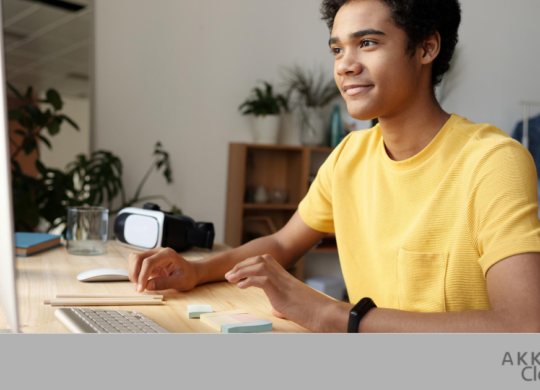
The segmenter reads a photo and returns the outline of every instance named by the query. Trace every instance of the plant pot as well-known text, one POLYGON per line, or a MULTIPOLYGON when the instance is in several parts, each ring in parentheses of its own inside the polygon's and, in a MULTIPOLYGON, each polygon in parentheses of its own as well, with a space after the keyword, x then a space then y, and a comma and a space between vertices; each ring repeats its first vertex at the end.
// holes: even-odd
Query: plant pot
POLYGON ((313 107, 303 107, 300 111, 300 117, 301 139, 303 145, 310 146, 321 146, 326 144, 327 137, 326 136, 326 128, 322 110, 321 108, 313 107))
POLYGON ((257 116, 253 117, 252 126, 252 132, 254 140, 254 143, 263 144, 277 144, 279 135, 279 115, 268 115, 266 116, 257 116))

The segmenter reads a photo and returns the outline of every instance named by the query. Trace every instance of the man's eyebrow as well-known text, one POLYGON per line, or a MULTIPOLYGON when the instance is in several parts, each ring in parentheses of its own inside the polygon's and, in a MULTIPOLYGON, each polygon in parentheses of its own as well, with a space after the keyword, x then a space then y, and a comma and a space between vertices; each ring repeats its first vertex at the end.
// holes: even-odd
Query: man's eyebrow
MULTIPOLYGON (((368 35, 387 35, 382 31, 374 29, 365 29, 363 30, 357 31, 350 34, 349 35, 349 39, 354 39, 362 37, 368 35)), ((337 37, 331 37, 329 41, 329 47, 333 44, 339 43, 341 42, 339 38, 337 37)))

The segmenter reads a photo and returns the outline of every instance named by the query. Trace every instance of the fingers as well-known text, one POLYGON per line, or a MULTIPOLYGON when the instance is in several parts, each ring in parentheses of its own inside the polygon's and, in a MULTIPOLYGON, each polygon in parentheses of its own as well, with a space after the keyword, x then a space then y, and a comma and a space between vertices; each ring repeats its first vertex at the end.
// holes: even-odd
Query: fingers
POLYGON ((245 280, 239 283, 238 286, 239 288, 244 289, 251 287, 257 287, 263 289, 268 296, 271 290, 275 287, 270 278, 266 276, 250 276, 245 280))
MULTIPOLYGON (((249 258, 235 265, 232 270, 225 274, 226 279, 231 282, 235 282, 245 277, 237 277, 237 275, 240 275, 239 271, 255 266, 259 265, 264 264, 266 268, 270 269, 275 269, 275 265, 278 264, 271 255, 265 254, 266 255, 257 256, 249 258)), ((260 270, 262 271, 264 267, 260 265, 260 270)))
POLYGON ((282 319, 286 319, 286 317, 278 311, 276 309, 272 308, 272 314, 276 317, 282 319))
POLYGON ((169 248, 161 249, 161 250, 147 258, 143 260, 138 277, 138 282, 137 291, 141 292, 145 290, 147 286, 148 280, 152 273, 155 268, 167 262, 172 258, 178 254, 175 251, 169 248))
POLYGON ((146 286, 146 290, 151 291, 157 291, 171 289, 175 288, 176 284, 177 281, 175 277, 171 276, 167 277, 163 277, 153 278, 149 280, 146 286))
POLYGON ((164 248, 156 248, 148 251, 137 253, 130 253, 128 260, 128 266, 129 278, 132 283, 137 283, 138 281, 139 274, 143 260, 153 255, 158 252, 164 248))
POLYGON ((251 276, 264 276, 271 277, 272 272, 270 270, 268 266, 265 262, 261 262, 245 267, 241 268, 234 273, 232 273, 227 276, 227 280, 232 283, 234 283, 251 276))
POLYGON ((227 276, 232 274, 236 272, 243 267, 253 265, 261 262, 262 258, 261 256, 256 256, 247 259, 243 261, 236 264, 230 271, 225 274, 226 279, 228 277, 227 276))

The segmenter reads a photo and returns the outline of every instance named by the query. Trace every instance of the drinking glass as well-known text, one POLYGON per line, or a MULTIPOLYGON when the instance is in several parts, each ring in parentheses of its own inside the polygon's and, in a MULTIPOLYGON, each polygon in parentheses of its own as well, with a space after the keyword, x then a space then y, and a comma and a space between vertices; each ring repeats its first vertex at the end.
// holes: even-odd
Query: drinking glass
POLYGON ((108 234, 108 209, 101 207, 68 207, 67 223, 66 244, 68 253, 76 255, 86 256, 101 255, 107 253, 106 246, 108 234))

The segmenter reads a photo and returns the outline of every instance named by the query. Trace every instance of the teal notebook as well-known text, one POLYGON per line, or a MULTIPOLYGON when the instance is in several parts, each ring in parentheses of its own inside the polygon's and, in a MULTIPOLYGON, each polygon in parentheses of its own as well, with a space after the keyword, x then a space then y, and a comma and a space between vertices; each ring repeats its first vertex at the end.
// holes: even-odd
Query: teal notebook
POLYGON ((57 247, 61 245, 61 235, 54 235, 43 233, 29 233, 17 232, 15 235, 16 256, 26 257, 57 247))

